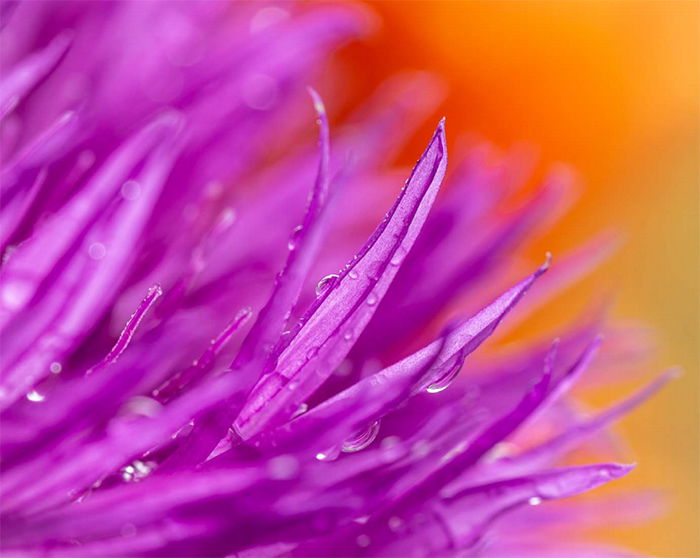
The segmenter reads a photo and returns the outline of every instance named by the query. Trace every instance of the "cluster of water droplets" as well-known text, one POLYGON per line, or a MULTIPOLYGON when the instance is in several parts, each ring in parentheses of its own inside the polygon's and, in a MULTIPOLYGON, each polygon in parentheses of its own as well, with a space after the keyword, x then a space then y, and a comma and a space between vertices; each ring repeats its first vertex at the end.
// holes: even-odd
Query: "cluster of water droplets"
POLYGON ((140 460, 135 460, 135 461, 121 469, 121 478, 126 482, 136 482, 148 476, 156 467, 156 463, 152 461, 145 462, 140 460))

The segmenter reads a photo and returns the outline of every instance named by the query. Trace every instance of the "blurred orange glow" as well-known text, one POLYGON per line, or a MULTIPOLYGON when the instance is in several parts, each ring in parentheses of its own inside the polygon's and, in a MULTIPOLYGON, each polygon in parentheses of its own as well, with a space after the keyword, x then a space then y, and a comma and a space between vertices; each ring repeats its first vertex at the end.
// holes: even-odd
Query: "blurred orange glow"
MULTIPOLYGON (((462 132, 471 132, 504 147, 523 141, 538 147, 544 162, 567 161, 580 173, 583 187, 580 203, 557 228, 531 248, 535 260, 546 250, 561 254, 603 228, 615 227, 625 235, 626 246, 592 278, 545 309, 545 315, 570 318, 581 303, 597 293, 614 291, 617 298, 616 315, 644 321, 658 330, 661 345, 655 370, 678 363, 686 370, 683 377, 624 422, 621 428, 630 442, 638 470, 623 482, 623 488, 657 487, 669 497, 669 513, 645 526, 617 530, 604 535, 634 549, 661 557, 699 557, 698 449, 698 294, 699 74, 700 3, 696 1, 663 0, 555 1, 402 2, 371 3, 368 7, 380 16, 381 25, 373 36, 346 51, 342 63, 351 64, 356 96, 363 95, 386 76, 403 69, 429 70, 443 78, 449 87, 449 99, 443 107, 452 141, 462 132)), ((601 405, 629 391, 630 385, 604 391, 593 403, 601 405)), ((407 149, 406 162, 419 152, 422 138, 407 149)))

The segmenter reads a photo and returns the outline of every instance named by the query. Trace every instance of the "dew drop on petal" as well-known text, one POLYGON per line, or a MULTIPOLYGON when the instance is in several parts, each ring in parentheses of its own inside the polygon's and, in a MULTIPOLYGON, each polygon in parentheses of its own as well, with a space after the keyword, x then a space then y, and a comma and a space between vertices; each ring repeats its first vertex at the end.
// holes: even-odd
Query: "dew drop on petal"
POLYGON ((123 406, 122 411, 126 414, 148 417, 154 417, 158 415, 162 409, 162 404, 153 398, 146 396, 137 395, 129 399, 123 406))
POLYGON ((388 525, 390 530, 394 532, 400 532, 404 526, 404 522, 401 518, 396 516, 392 516, 388 521, 388 525))
POLYGON ((26 397, 29 401, 34 402, 40 402, 44 400, 45 396, 41 394, 37 391, 33 390, 28 393, 27 393, 26 397))
POLYGON ((278 7, 271 6, 260 9, 251 19, 249 26, 250 32, 254 34, 271 27, 275 26, 289 17, 289 13, 288 11, 278 7))
POLYGON ((342 450, 344 452, 354 452, 362 450, 371 444, 376 438, 380 428, 380 421, 378 420, 365 429, 357 433, 343 443, 342 450))
POLYGON ((62 364, 59 362, 52 362, 49 367, 51 373, 55 374, 59 374, 62 370, 62 364))
POLYGON ((303 230, 303 226, 299 225, 293 229, 292 233, 288 241, 288 248, 290 251, 296 249, 299 238, 303 230))
POLYGON ((123 480, 127 482, 129 482, 133 480, 135 471, 134 467, 131 465, 129 465, 124 467, 121 471, 121 475, 123 480))
POLYGON ((358 277, 358 273, 354 270, 350 270, 348 273, 348 277, 351 279, 357 279, 358 277))
POLYGON ((102 260, 105 256, 107 251, 105 245, 99 242, 95 242, 89 245, 88 254, 92 259, 97 260, 102 260))
POLYGON ((304 403, 302 403, 291 418, 293 419, 305 413, 308 409, 308 404, 304 403))
POLYGON ((340 450, 336 448, 330 448, 332 449, 321 451, 323 452, 318 452, 315 456, 316 459, 320 461, 331 461, 336 460, 340 453, 340 450))
POLYGON ((344 359, 338 366, 334 372, 334 374, 338 376, 343 377, 350 375, 353 371, 353 367, 352 362, 348 359, 344 359))
POLYGON ((320 280, 316 286, 315 291, 316 295, 320 296, 330 288, 338 279, 340 275, 334 274, 329 274, 324 277, 320 280))
POLYGON ((391 258, 390 261, 390 265, 395 266, 399 266, 403 260, 405 256, 405 251, 401 249, 398 249, 391 258))
POLYGON ((381 440, 380 444, 382 448, 386 449, 390 449, 396 447, 400 444, 401 440, 398 436, 387 436, 381 440))
POLYGON ((141 186, 138 181, 132 180, 128 180, 122 184, 120 191, 123 198, 129 201, 133 201, 139 198, 141 191, 141 186))
POLYGON ((267 465, 267 470, 270 478, 277 480, 287 480, 295 477, 299 471, 299 463, 297 459, 290 455, 281 455, 270 459, 267 465))
MULTIPOLYGON (((297 380, 293 380, 288 383, 286 387, 291 391, 292 391, 296 390, 299 386, 300 382, 297 380)), ((298 367, 299 366, 301 364, 297 363, 298 367)))
POLYGON ((370 545, 371 540, 370 539, 366 534, 360 534, 356 539, 357 545, 362 548, 365 548, 370 545))
POLYGON ((257 73, 250 76, 244 80, 240 87, 242 100, 249 107, 255 110, 263 111, 268 110, 276 104, 279 96, 279 87, 276 80, 273 77, 266 74, 257 73))
POLYGON ((126 482, 136 482, 148 476, 156 467, 156 463, 152 461, 145 462, 140 460, 137 460, 121 469, 121 478, 126 482))
POLYGON ((354 335, 352 331, 348 330, 343 335, 343 339, 347 341, 351 341, 353 339, 354 335))
POLYGON ((427 393, 438 393, 443 391, 449 387, 449 386, 458 374, 463 364, 462 359, 456 359, 456 361, 427 388, 427 393))
POLYGON ((427 456, 430 452, 430 443, 426 440, 419 440, 412 446, 411 451, 414 456, 421 458, 427 456))
POLYGON ((373 293, 370 293, 368 296, 366 301, 367 305, 372 306, 376 305, 378 300, 377 296, 373 293))

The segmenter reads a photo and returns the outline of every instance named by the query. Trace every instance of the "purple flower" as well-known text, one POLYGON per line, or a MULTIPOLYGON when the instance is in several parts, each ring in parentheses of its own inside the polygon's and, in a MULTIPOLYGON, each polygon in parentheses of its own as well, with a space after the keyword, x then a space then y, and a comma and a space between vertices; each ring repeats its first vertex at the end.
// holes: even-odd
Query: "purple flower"
MULTIPOLYGON (((3 553, 8 556, 549 556, 620 556, 616 551, 551 539, 547 526, 582 521, 582 508, 537 505, 578 494, 625 475, 632 467, 611 463, 562 467, 561 460, 574 447, 594 443, 611 423, 662 386, 668 375, 600 415, 582 417, 568 392, 591 363, 600 341, 596 319, 574 327, 553 344, 536 343, 509 353, 469 358, 518 304, 510 325, 594 265, 611 246, 604 236, 569 256, 544 277, 550 261, 511 284, 513 250, 561 209, 569 194, 569 176, 557 169, 528 200, 509 206, 526 164, 516 154, 497 159, 483 146, 464 153, 453 165, 446 193, 437 196, 448 166, 444 121, 440 123, 395 201, 367 239, 369 223, 390 205, 385 196, 397 179, 384 165, 440 97, 438 85, 425 75, 395 76, 331 138, 321 97, 310 91, 320 131, 319 149, 308 149, 303 137, 310 127, 305 84, 314 82, 332 48, 366 28, 368 15, 343 5, 294 10, 289 5, 213 2, 7 2, 3 3, 2 168, 0 323, 2 333, 0 514, 3 553)), ((592 377, 638 346, 636 335, 627 333, 590 372, 592 377)))

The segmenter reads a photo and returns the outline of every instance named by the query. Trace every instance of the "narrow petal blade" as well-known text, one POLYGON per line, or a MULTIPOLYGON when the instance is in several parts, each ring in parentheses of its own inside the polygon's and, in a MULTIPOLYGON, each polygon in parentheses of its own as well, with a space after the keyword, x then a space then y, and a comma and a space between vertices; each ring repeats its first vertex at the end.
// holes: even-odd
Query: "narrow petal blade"
POLYGON ((426 219, 445 172, 447 162, 443 122, 441 123, 431 141, 393 207, 369 240, 333 284, 329 285, 317 301, 302 319, 290 343, 280 356, 275 371, 260 382, 237 420, 237 428, 244 438, 249 437, 271 421, 279 423, 290 417, 301 402, 321 384, 348 353, 354 341, 369 321, 400 267, 400 262, 392 261, 398 254, 402 255, 410 250, 426 219))

